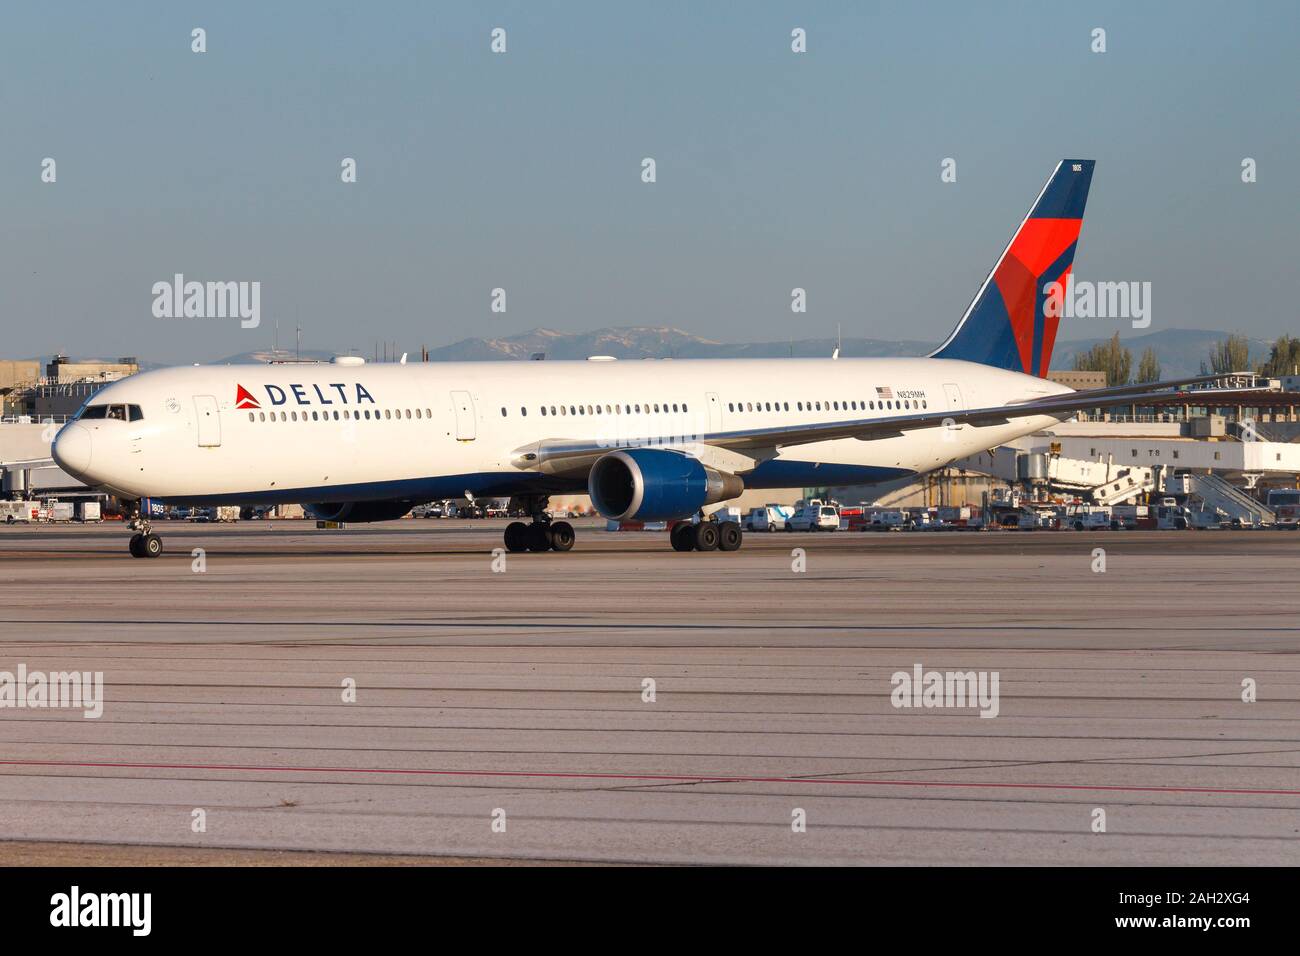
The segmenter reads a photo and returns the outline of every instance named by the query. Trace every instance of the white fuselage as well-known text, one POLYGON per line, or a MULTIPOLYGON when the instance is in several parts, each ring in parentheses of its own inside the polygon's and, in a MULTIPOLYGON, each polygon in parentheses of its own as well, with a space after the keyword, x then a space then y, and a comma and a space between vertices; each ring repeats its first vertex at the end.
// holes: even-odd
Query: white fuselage
POLYGON ((862 484, 923 472, 1037 430, 1058 419, 1040 415, 993 426, 932 427, 872 440, 848 439, 735 451, 694 440, 715 433, 992 406, 1070 391, 1044 379, 963 361, 918 359, 641 360, 386 364, 281 364, 181 367, 142 373, 103 388, 87 404, 139 406, 128 419, 83 417, 60 432, 54 454, 65 469, 124 498, 151 497, 177 503, 305 503, 553 493, 585 489, 585 474, 544 474, 521 453, 543 441, 607 441, 611 448, 647 441, 687 451, 713 467, 739 475, 753 488, 862 484))

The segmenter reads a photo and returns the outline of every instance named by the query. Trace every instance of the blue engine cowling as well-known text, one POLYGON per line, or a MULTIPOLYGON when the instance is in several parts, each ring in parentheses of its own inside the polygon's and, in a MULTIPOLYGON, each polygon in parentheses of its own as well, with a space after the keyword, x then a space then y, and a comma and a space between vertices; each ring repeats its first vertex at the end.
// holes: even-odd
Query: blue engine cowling
POLYGON ((347 521, 362 523, 391 520, 402 518, 411 510, 416 502, 403 500, 336 503, 303 504, 304 511, 313 518, 320 520, 339 521, 347 521))
POLYGON ((743 481, 737 476, 705 466, 697 459, 676 451, 637 448, 608 453, 596 461, 589 474, 588 488, 593 505, 602 516, 614 520, 636 519, 646 521, 667 520, 689 517, 703 506, 738 497, 744 490, 743 481))

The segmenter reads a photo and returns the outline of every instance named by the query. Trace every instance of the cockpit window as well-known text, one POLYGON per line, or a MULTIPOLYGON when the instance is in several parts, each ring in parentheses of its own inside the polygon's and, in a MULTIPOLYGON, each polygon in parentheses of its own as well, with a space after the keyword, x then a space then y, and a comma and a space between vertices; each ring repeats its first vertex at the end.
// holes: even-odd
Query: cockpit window
POLYGON ((143 417, 140 405, 114 404, 110 405, 93 405, 85 407, 78 419, 87 420, 103 419, 125 421, 140 421, 143 417))

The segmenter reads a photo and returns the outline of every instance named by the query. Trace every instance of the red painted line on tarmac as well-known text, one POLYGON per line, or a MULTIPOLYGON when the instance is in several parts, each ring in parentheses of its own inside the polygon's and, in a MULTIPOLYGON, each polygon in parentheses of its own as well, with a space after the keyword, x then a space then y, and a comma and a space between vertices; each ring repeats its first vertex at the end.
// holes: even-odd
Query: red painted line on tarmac
POLYGON ((1034 783, 970 782, 870 779, 842 779, 765 776, 638 774, 567 772, 454 770, 391 768, 310 767, 302 766, 53 761, 47 760, 0 760, 0 766, 257 772, 364 774, 598 780, 692 783, 764 783, 941 788, 969 788, 1163 793, 1176 794, 1219 794, 1300 796, 1300 790, 1275 789, 1099 785, 1034 783))

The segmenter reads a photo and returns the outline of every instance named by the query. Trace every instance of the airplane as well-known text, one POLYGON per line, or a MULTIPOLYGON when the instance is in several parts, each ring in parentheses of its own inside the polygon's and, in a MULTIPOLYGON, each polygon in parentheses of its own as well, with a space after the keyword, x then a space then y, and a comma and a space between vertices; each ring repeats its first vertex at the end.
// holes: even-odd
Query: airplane
POLYGON ((669 542, 676 551, 736 551, 744 540, 739 524, 704 512, 753 489, 878 483, 920 474, 1056 424, 1082 410, 1139 402, 1216 376, 1076 392, 1046 379, 1059 323, 1050 289, 1071 271, 1095 161, 1066 159, 1059 162, 949 337, 927 357, 728 360, 618 360, 602 355, 579 361, 368 364, 354 355, 318 363, 179 367, 139 373, 97 391, 55 438, 51 456, 67 474, 134 504, 128 552, 135 557, 157 557, 163 549, 142 498, 180 506, 301 504, 317 519, 368 523, 399 518, 424 501, 458 497, 509 497, 532 518, 508 525, 503 540, 508 551, 567 552, 575 545, 574 527, 547 515, 549 496, 586 491, 598 513, 612 520, 675 521, 669 542))

